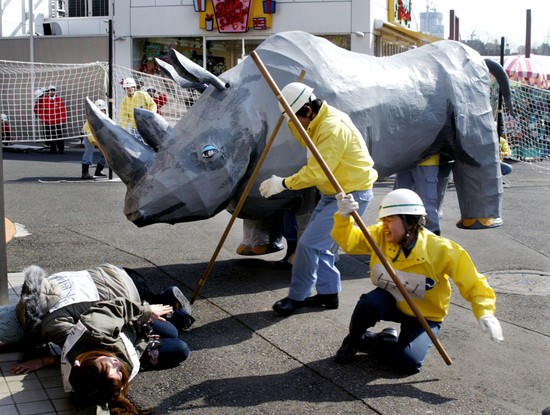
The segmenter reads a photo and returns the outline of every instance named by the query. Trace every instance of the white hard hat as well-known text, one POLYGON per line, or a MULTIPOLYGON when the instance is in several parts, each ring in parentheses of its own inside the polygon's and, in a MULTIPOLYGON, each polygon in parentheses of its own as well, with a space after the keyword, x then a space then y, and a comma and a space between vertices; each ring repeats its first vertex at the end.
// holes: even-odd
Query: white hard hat
POLYGON ((56 86, 54 85, 49 85, 47 89, 48 91, 51 90, 56 90, 56 86))
MULTIPOLYGON (((303 105, 312 100, 317 99, 313 93, 313 88, 299 82, 293 82, 286 85, 281 91, 283 96, 291 108, 294 113, 295 113, 301 109, 303 105)), ((285 112, 284 108, 279 102, 279 107, 282 113, 288 118, 288 116, 285 112)))
POLYGON ((107 107, 106 103, 103 99, 99 99, 94 102, 94 104, 101 110, 105 110, 107 107))
POLYGON ((2 113, 0 116, 0 117, 3 122, 7 122, 8 120, 8 116, 6 114, 2 113))
POLYGON ((134 79, 130 77, 124 79, 123 84, 122 83, 123 88, 127 88, 136 87, 136 83, 134 79))
POLYGON ((44 94, 45 91, 44 88, 39 88, 35 90, 33 96, 34 94, 34 98, 36 99, 40 97, 44 94))
POLYGON ((147 91, 151 90, 156 91, 156 88, 154 86, 150 85, 147 85, 142 88, 143 91, 147 91))
POLYGON ((424 205, 421 199, 414 191, 405 188, 401 188, 392 191, 383 198, 381 202, 378 214, 378 219, 393 215, 399 215, 403 214, 405 215, 426 216, 426 211, 424 205))

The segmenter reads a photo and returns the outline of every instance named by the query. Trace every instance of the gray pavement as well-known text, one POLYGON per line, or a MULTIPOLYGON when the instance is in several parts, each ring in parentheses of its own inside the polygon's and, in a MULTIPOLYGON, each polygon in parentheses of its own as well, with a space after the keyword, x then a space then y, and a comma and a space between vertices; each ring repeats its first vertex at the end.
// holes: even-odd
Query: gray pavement
MULTIPOLYGON (((270 263, 283 257, 282 253, 252 258, 238 256, 235 252, 243 231, 237 220, 194 307, 195 325, 181 337, 188 342, 193 353, 178 369, 140 373, 131 385, 131 399, 144 406, 156 406, 156 413, 199 414, 539 414, 550 402, 550 306, 550 241, 547 230, 550 195, 550 172, 529 164, 514 164, 513 174, 507 176, 503 206, 504 226, 493 230, 469 231, 457 229, 458 205, 454 188, 450 187, 444 203, 443 234, 466 247, 481 272, 486 273, 497 294, 497 315, 503 327, 505 342, 494 344, 480 330, 468 305, 455 290, 449 315, 439 339, 454 363, 448 367, 434 348, 430 351, 422 372, 409 377, 397 376, 362 354, 356 365, 340 366, 333 363, 333 357, 347 331, 350 315, 360 294, 372 289, 368 276, 367 256, 341 256, 338 264, 344 279, 339 310, 309 312, 305 310, 287 318, 277 317, 271 309, 272 303, 286 295, 290 272, 273 270, 270 263)), ((134 227, 122 214, 125 187, 121 182, 42 183, 38 180, 78 179, 80 172, 81 149, 69 149, 65 155, 4 153, 5 214, 11 221, 25 226, 30 235, 12 240, 7 247, 9 273, 17 273, 30 264, 38 264, 49 272, 90 267, 106 261, 143 271, 156 290, 177 283, 189 298, 210 259, 230 216, 225 212, 205 221, 172 225, 158 224, 143 228, 134 227)), ((392 180, 381 180, 375 186, 375 198, 364 216, 366 224, 373 223, 381 197, 391 190, 392 180)))

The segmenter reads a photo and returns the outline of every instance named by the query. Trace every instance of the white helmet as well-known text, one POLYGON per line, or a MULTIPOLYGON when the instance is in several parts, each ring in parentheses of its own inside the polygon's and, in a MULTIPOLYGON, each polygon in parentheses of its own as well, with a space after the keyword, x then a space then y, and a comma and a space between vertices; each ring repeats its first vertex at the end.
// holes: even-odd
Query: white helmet
MULTIPOLYGON (((291 108, 294 113, 295 113, 301 109, 303 105, 312 100, 317 99, 313 93, 313 88, 299 82, 293 82, 286 85, 281 91, 283 96, 291 108)), ((288 118, 288 116, 285 112, 284 108, 279 102, 279 107, 283 115, 288 118)))
POLYGON ((130 77, 124 79, 123 84, 122 83, 123 88, 127 88, 136 87, 136 83, 134 79, 130 77))
POLYGON ((392 191, 383 198, 381 202, 378 215, 378 219, 393 215, 405 215, 426 216, 426 211, 424 205, 421 199, 414 191, 405 188, 401 188, 392 191))
POLYGON ((0 114, 1 121, 3 122, 7 122, 8 120, 8 116, 6 114, 2 113, 3 114, 0 114))
POLYGON ((49 85, 47 89, 46 89, 47 91, 54 90, 54 91, 56 90, 56 86, 54 85, 49 85))
POLYGON ((44 95, 45 89, 43 88, 39 88, 34 91, 34 99, 36 99, 44 95))
POLYGON ((98 109, 102 110, 106 110, 107 106, 105 101, 103 99, 99 99, 94 102, 94 103, 98 108, 98 109))
POLYGON ((147 85, 143 87, 142 90, 148 92, 150 90, 156 91, 156 88, 154 86, 150 85, 147 85))

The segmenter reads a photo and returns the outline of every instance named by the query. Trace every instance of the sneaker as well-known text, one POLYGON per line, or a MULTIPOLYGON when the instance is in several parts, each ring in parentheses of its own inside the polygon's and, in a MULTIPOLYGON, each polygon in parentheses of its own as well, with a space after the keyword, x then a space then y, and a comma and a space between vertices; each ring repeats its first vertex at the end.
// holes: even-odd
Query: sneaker
POLYGON ((191 315, 192 311, 192 308, 190 303, 185 296, 178 287, 173 286, 164 290, 160 295, 163 304, 171 305, 175 311, 176 310, 183 309, 187 314, 191 315))

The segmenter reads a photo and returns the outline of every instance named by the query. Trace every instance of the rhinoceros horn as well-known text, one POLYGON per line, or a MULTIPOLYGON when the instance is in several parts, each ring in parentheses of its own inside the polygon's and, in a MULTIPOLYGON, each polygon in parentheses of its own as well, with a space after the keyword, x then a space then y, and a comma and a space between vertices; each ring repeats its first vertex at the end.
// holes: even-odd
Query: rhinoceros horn
POLYGON ((137 183, 144 174, 148 164, 154 157, 155 153, 153 149, 147 145, 140 142, 125 130, 116 124, 95 106, 89 98, 86 98, 86 111, 89 123, 96 139, 108 163, 123 182, 127 185, 137 183))
POLYGON ((138 129, 143 140, 156 152, 162 144, 164 142, 172 136, 172 128, 166 120, 161 116, 154 112, 136 107, 134 110, 134 116, 137 128, 138 129))

